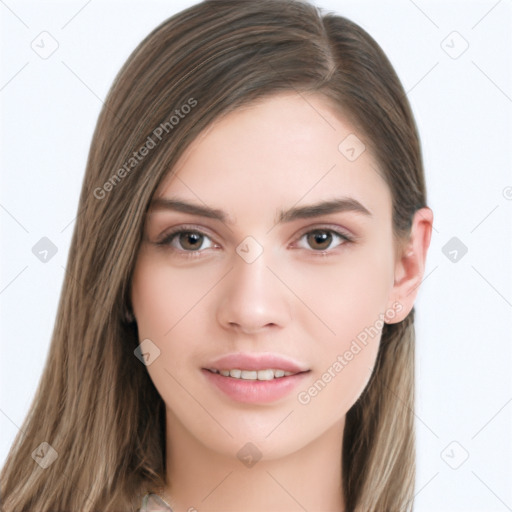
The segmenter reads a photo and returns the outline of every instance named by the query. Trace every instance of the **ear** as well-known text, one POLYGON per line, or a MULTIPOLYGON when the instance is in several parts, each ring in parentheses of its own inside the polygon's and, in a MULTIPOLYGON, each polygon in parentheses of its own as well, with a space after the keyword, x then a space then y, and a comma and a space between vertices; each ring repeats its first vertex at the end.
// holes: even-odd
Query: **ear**
POLYGON ((395 265, 395 278, 388 302, 388 312, 391 310, 395 312, 394 317, 386 316, 384 320, 388 324, 401 322, 412 310, 424 273, 427 250, 430 244, 433 220, 433 213, 430 208, 425 207, 416 211, 413 218, 409 240, 400 248, 395 265))

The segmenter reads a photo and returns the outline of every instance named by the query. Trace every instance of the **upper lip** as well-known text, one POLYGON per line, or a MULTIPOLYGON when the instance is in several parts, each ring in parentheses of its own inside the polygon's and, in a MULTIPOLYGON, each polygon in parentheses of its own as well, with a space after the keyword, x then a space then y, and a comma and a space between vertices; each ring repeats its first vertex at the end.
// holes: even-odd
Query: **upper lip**
POLYGON ((245 370, 251 370, 280 369, 288 372, 299 373, 310 370, 305 365, 278 354, 264 353, 232 353, 217 358, 205 366, 205 369, 226 370, 236 369, 245 370))

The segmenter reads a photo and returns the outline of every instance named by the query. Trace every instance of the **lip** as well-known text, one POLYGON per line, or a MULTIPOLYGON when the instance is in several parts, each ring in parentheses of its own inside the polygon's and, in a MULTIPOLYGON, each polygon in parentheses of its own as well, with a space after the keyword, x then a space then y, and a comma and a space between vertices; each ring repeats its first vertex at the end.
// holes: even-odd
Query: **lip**
POLYGON ((254 354, 244 353, 232 353, 220 357, 214 360, 203 367, 205 369, 229 370, 233 369, 250 370, 254 371, 268 369, 279 369, 290 372, 297 373, 309 371, 309 369, 306 365, 277 354, 265 353, 254 354))
POLYGON ((212 372, 206 369, 201 370, 209 382, 231 399, 237 402, 248 403, 267 403, 276 401, 291 393, 296 386, 304 379, 308 372, 299 373, 292 375, 273 379, 269 381, 247 380, 239 379, 231 377, 225 377, 220 374, 212 372))
POLYGON ((246 354, 238 353, 223 356, 214 360, 201 369, 202 373, 208 381, 224 394, 234 401, 244 403, 268 403, 276 401, 284 397, 293 391, 309 372, 309 368, 298 362, 276 354, 246 354), (225 377, 218 373, 213 373, 208 369, 225 370, 237 369, 248 370, 280 369, 295 374, 266 381, 237 379, 232 377, 225 377))

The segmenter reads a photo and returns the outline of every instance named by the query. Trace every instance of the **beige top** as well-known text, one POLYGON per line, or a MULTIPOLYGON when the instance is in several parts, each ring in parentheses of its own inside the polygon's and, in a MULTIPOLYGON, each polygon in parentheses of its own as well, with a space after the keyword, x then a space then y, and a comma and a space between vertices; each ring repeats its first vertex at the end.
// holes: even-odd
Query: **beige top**
POLYGON ((161 497, 156 494, 152 493, 147 493, 143 498, 141 507, 138 512, 172 512, 171 508, 161 497))

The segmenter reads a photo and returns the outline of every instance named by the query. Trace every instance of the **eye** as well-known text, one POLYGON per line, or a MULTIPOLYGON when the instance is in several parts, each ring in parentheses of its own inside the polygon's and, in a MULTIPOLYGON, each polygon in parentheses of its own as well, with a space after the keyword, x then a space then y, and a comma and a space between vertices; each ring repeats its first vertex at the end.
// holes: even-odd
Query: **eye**
MULTIPOLYGON (((189 228, 185 226, 181 226, 164 235, 160 241, 156 242, 157 246, 162 246, 184 257, 199 257, 204 250, 218 247, 207 234, 195 228, 189 228)), ((316 255, 325 256, 332 252, 334 248, 344 244, 353 242, 352 237, 344 233, 331 228, 321 227, 305 232, 299 237, 297 246, 302 249, 306 249, 316 255), (304 241, 306 245, 299 243, 304 241), (337 240, 338 243, 332 246, 337 240)))
MULTIPOLYGON (((305 239, 306 244, 316 252, 322 254, 326 254, 334 248, 344 244, 352 242, 352 238, 348 235, 333 229, 325 228, 316 228, 318 229, 311 230, 301 235, 299 241, 305 239), (332 247, 332 243, 337 239, 339 243, 332 247)), ((301 248, 309 249, 306 247, 302 246, 301 248)))
MULTIPOLYGON (((166 246, 172 250, 177 252, 190 253, 197 253, 202 250, 212 248, 213 244, 208 235, 196 229, 187 229, 183 226, 168 233, 167 233, 161 241, 157 242, 157 245, 166 246), (209 244, 204 245, 207 240, 210 240, 209 244)), ((191 256, 195 256, 195 254, 190 254, 191 256)))

